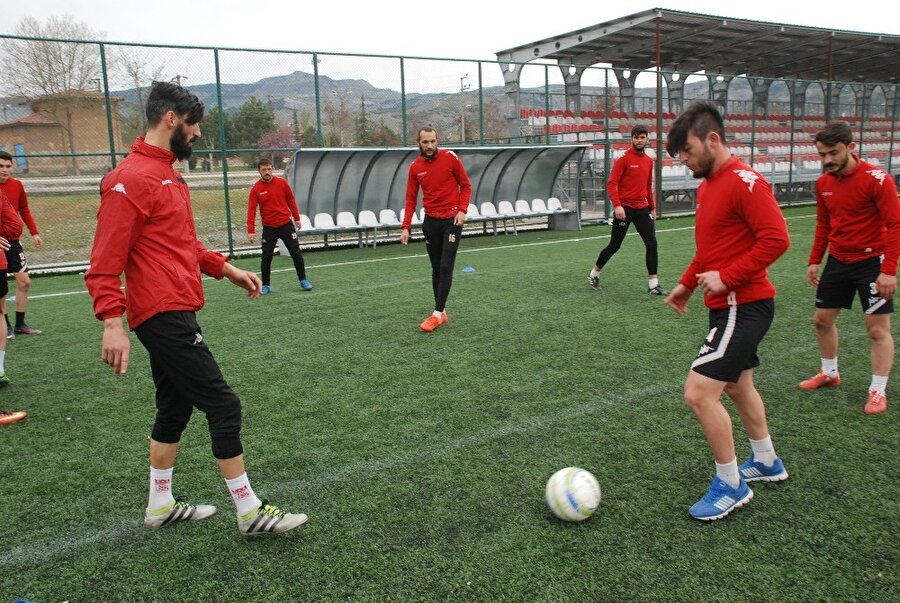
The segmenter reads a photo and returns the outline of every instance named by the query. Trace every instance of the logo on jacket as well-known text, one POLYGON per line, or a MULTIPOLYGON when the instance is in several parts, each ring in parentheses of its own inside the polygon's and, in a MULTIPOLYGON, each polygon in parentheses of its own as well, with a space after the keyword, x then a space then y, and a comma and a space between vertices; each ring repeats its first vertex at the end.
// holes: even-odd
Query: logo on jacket
POLYGON ((883 185, 885 179, 887 175, 885 171, 880 169, 873 169, 866 172, 874 178, 878 180, 880 185, 883 185))
POLYGON ((122 194, 127 194, 126 191, 125 187, 123 183, 119 182, 114 185, 111 190, 115 192, 118 192, 122 194))
POLYGON ((733 170, 748 186, 748 190, 752 192, 755 182, 761 177, 756 173, 749 170, 733 170))
POLYGON ((195 334, 194 338, 193 345, 197 345, 203 342, 203 338, 202 333, 199 332, 195 334))
POLYGON ((166 179, 161 181, 161 185, 164 186, 172 184, 174 182, 170 179, 166 179))

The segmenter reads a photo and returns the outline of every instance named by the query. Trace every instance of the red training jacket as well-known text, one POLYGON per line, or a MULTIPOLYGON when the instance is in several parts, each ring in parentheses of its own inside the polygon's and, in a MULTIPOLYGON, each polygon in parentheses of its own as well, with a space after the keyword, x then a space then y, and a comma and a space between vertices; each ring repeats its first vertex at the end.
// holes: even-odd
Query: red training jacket
POLYGON ((743 304, 775 297, 776 289, 767 276, 767 268, 789 248, 789 237, 785 220, 768 182, 755 170, 732 156, 725 164, 701 183, 697 191, 695 227, 696 254, 679 281, 693 291, 697 286, 699 273, 717 270, 728 289, 725 293, 705 296, 705 303, 709 309, 722 309, 734 304, 743 304))
POLYGON ((423 191, 423 206, 426 214, 434 218, 443 219, 455 217, 457 213, 467 211, 471 195, 471 184, 463 164, 453 151, 439 149, 431 160, 421 155, 410 164, 406 192, 406 203, 401 229, 410 229, 412 215, 415 211, 419 189, 423 191))
POLYGON ((607 182, 607 192, 614 207, 625 206, 635 209, 640 209, 649 206, 651 210, 656 209, 653 194, 653 159, 645 152, 637 152, 632 145, 626 150, 624 155, 615 161, 607 182))
MULTIPOLYGON (((0 189, 0 232, 1 234, 6 226, 8 220, 18 220, 20 225, 22 224, 15 209, 2 189, 0 189)), ((4 272, 8 266, 6 254, 0 249, 0 273, 4 272)), ((1 278, 7 278, 4 273, 1 278)))
POLYGON ((900 256, 900 205, 894 180, 886 171, 856 158, 858 163, 854 170, 836 176, 828 173, 821 174, 816 184, 817 218, 814 240, 808 264, 820 264, 827 248, 830 255, 842 263, 856 263, 873 257, 884 255, 880 272, 892 276, 896 275, 900 256))
POLYGON ((259 206, 263 226, 274 227, 282 226, 292 219, 297 223, 300 219, 296 201, 288 182, 283 178, 274 176, 268 184, 261 179, 253 185, 249 194, 247 213, 247 234, 255 234, 256 207, 259 206))
POLYGON ((106 175, 101 184, 101 199, 97 217, 97 226, 85 281, 93 302, 95 316, 101 320, 122 315, 127 311, 129 329, 134 329, 152 316, 165 311, 198 311, 205 304, 200 272, 221 280, 226 259, 223 255, 206 249, 197 238, 188 187, 181 175, 173 167, 175 157, 172 152, 149 144, 140 136, 132 146, 130 154, 113 170, 106 175), (120 288, 120 275, 125 272, 125 293, 120 288))
POLYGON ((2 236, 9 240, 19 240, 23 231, 22 222, 24 222, 32 236, 39 234, 35 221, 30 211, 26 192, 23 185, 20 180, 10 177, 5 182, 0 184, 0 189, 7 197, 21 219, 16 221, 18 225, 17 227, 11 222, 5 222, 2 236))

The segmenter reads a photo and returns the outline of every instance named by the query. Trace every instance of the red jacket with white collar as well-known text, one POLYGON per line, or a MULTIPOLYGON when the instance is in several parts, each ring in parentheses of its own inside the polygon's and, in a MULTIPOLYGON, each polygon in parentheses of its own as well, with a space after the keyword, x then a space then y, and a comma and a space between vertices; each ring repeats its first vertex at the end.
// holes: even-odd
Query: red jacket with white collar
POLYGON ((131 330, 158 313, 168 311, 197 311, 205 304, 200 272, 221 280, 226 258, 222 254, 207 250, 197 238, 188 187, 181 175, 173 167, 175 157, 172 152, 149 144, 140 136, 132 146, 131 153, 113 170, 106 175, 101 184, 101 201, 97 216, 97 227, 85 281, 93 302, 95 316, 101 320, 126 314, 131 330), (121 290, 120 275, 125 272, 125 293, 121 290))
POLYGON ((884 254, 881 272, 894 277, 897 273, 900 250, 900 205, 894 179, 884 170, 857 158, 856 169, 836 176, 829 173, 822 174, 816 184, 817 218, 814 240, 808 264, 820 264, 827 247, 829 254, 842 263, 855 263, 884 254))
POLYGON ((411 219, 416 207, 419 188, 423 190, 423 206, 426 214, 434 218, 442 219, 453 218, 461 211, 466 213, 471 195, 471 184, 463 164, 453 151, 439 149, 433 159, 428 159, 421 155, 412 162, 409 169, 406 193, 406 204, 401 229, 410 229, 411 219))

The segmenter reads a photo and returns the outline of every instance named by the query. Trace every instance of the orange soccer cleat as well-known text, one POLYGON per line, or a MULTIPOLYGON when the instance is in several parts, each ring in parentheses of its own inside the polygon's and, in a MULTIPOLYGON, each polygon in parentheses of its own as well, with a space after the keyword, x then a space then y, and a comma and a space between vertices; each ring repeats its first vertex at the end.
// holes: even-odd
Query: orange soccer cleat
POLYGON ((442 312, 440 318, 433 315, 433 314, 420 324, 420 328, 426 332, 431 332, 449 321, 446 312, 442 312))
POLYGON ((14 423, 23 419, 28 416, 25 411, 14 411, 0 410, 0 425, 4 425, 14 423))
POLYGON ((887 407, 887 400, 886 395, 875 390, 870 390, 868 393, 868 397, 867 402, 864 407, 864 412, 867 414, 878 414, 886 411, 887 407))
POLYGON ((836 374, 833 378, 820 370, 816 375, 800 382, 799 387, 806 390, 811 390, 823 387, 837 387, 840 383, 840 376, 836 374))

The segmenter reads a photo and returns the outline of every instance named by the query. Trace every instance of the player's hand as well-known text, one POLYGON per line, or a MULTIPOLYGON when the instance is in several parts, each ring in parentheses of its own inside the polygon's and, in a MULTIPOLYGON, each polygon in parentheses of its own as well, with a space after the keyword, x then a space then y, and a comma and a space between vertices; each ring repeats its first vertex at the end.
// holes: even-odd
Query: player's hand
POLYGON ((10 246, 9 242, 7 239, 0 237, 0 249, 7 250, 9 250, 10 246))
POLYGON ((39 234, 35 234, 34 236, 33 234, 33 239, 36 249, 40 249, 42 246, 42 239, 39 234))
POLYGON ((891 299, 895 293, 897 288, 897 277, 888 275, 880 272, 875 283, 879 295, 883 298, 887 300, 891 299))
POLYGON ((727 291, 728 287, 721 279, 719 271, 709 271, 697 274, 698 282, 698 286, 705 294, 715 295, 723 293, 727 291))
POLYGON ((615 206, 614 209, 614 218, 621 221, 625 220, 626 214, 623 206, 615 206))
POLYGON ((688 302, 692 294, 692 290, 680 283, 665 297, 664 302, 669 306, 680 316, 684 315, 687 311, 688 307, 688 302))
POLYGON ((467 216, 466 212, 459 211, 454 219, 454 225, 458 226, 462 226, 465 222, 467 216))
POLYGON ((130 339, 124 328, 121 317, 115 317, 104 320, 104 330, 102 340, 101 358, 103 362, 113 367, 115 374, 125 374, 128 368, 130 348, 131 344, 130 339))
POLYGON ((407 245, 409 241, 410 235, 410 233, 408 229, 401 229, 400 241, 403 245, 407 245))
POLYGON ((248 239, 251 244, 255 244, 255 233, 248 233, 248 239))
POLYGON ((226 262, 223 267, 223 277, 227 278, 232 283, 248 291, 247 296, 251 299, 256 299, 260 297, 262 284, 260 279, 255 273, 237 268, 226 262))
POLYGON ((651 216, 654 221, 656 221, 657 217, 657 209, 655 208, 654 207, 651 211, 651 216))
POLYGON ((810 264, 807 269, 806 277, 809 284, 815 287, 819 285, 820 280, 818 276, 819 264, 810 264))

